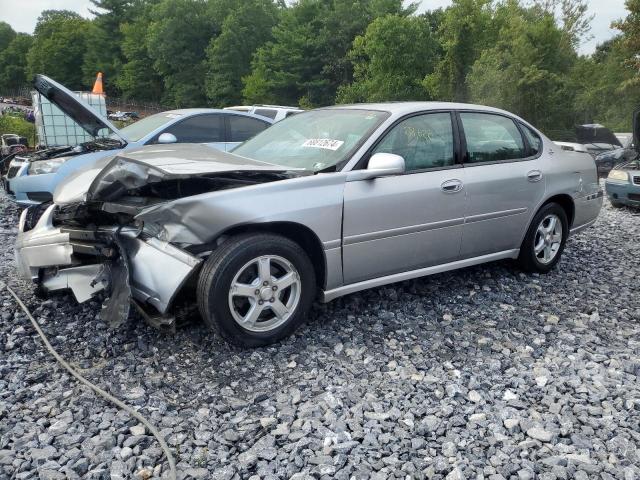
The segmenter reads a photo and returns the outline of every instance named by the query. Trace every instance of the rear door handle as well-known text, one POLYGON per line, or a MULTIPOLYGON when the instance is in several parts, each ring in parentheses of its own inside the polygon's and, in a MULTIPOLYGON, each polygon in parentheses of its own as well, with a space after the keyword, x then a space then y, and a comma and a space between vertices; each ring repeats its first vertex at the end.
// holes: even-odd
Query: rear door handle
POLYGON ((527 173, 527 178, 529 182, 536 182, 540 181, 543 177, 542 171, 538 170, 532 170, 527 173))
POLYGON ((457 179, 451 179, 444 181, 441 185, 441 190, 446 193, 456 193, 462 190, 463 184, 461 180, 457 179))

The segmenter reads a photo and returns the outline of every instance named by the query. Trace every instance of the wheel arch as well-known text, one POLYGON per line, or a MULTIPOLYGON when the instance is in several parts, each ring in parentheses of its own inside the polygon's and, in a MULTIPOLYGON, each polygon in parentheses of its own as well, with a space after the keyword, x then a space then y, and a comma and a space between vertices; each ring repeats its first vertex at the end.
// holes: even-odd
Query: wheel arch
POLYGON ((565 212, 567 216, 568 225, 570 230, 574 220, 575 214, 575 206, 573 198, 567 194, 556 194, 547 198, 538 205, 532 212, 531 216, 528 221, 527 227, 522 234, 520 241, 520 246, 526 237, 526 235, 530 228, 537 213, 546 205, 551 203, 555 203, 561 206, 565 212))
POLYGON ((562 207, 566 214, 568 223, 570 229, 573 223, 575 216, 575 204, 573 199, 570 195, 566 194, 558 194, 549 198, 540 206, 536 212, 546 205, 550 203, 556 203, 562 207))
POLYGON ((218 243, 229 237, 246 233, 270 233, 282 236, 298 244, 310 258, 316 274, 316 282, 319 288, 325 288, 327 275, 326 257, 324 251, 322 243, 316 234, 308 227, 299 223, 283 221, 258 223, 238 225, 230 228, 222 232, 215 241, 218 243))

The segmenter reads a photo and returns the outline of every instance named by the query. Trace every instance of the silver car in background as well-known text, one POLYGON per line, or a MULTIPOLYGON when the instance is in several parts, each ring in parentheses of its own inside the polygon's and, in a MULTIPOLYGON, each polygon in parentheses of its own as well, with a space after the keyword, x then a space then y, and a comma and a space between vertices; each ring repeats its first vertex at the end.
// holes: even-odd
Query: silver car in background
POLYGON ((500 259, 516 259, 525 270, 548 273, 560 259, 567 237, 594 223, 603 203, 593 158, 588 154, 563 151, 523 119, 498 109, 466 104, 418 102, 338 106, 299 113, 271 127, 229 153, 187 145, 157 145, 119 154, 114 159, 76 173, 56 190, 53 206, 25 210, 20 221, 16 252, 21 272, 47 291, 70 288, 80 302, 104 289, 107 299, 101 314, 114 326, 128 318, 130 302, 153 324, 170 326, 180 305, 197 305, 204 321, 228 340, 244 346, 266 345, 287 335, 302 322, 318 293, 323 302, 364 289, 500 259))

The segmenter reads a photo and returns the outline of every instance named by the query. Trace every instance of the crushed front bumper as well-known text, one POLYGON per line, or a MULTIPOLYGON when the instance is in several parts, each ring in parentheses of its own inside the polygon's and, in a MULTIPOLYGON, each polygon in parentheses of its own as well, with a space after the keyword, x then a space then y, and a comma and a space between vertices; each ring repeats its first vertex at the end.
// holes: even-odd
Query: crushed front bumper
POLYGON ((22 277, 40 284, 45 291, 70 289, 78 302, 84 302, 103 290, 112 298, 104 306, 122 313, 104 312, 107 318, 116 318, 121 321, 124 314, 128 315, 128 301, 133 298, 141 305, 152 307, 161 314, 167 314, 177 293, 201 264, 200 259, 166 242, 145 235, 135 228, 101 227, 86 229, 53 225, 57 205, 50 205, 44 212, 33 228, 27 229, 29 210, 23 211, 20 219, 16 247, 16 258, 18 269, 22 277), (122 283, 127 283, 123 294, 122 283), (126 308, 121 308, 123 302, 127 303, 126 308))

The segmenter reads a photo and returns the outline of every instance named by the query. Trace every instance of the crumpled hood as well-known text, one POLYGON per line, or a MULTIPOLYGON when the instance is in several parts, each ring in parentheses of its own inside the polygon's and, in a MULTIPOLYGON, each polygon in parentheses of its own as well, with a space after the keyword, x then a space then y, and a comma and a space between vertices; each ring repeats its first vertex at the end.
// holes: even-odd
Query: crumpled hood
POLYGON ((104 158, 87 167, 76 172, 59 184, 54 194, 54 203, 65 204, 87 201, 112 201, 121 196, 127 191, 149 184, 174 179, 179 179, 218 173, 233 172, 285 172, 293 169, 257 161, 198 144, 177 144, 173 145, 154 145, 120 153, 114 157, 104 158))

